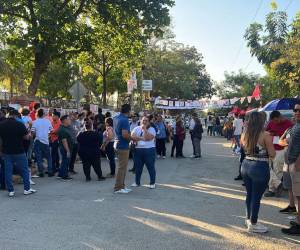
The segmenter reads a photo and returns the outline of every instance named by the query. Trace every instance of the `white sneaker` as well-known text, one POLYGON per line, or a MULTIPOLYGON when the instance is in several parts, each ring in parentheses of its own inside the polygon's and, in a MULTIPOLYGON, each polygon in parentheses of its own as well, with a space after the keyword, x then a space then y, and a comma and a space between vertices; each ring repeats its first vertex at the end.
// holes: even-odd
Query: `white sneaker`
POLYGON ((130 185, 132 186, 130 187, 139 187, 141 185, 136 185, 138 184, 134 183, 130 185))
POLYGON ((120 190, 113 192, 116 194, 128 194, 129 192, 128 191, 124 189, 120 189, 120 190))
POLYGON ((126 190, 128 193, 132 191, 133 190, 126 187, 123 189, 126 190))
POLYGON ((150 190, 151 189, 155 189, 156 187, 156 185, 154 183, 153 185, 149 185, 150 190))
POLYGON ((36 190, 30 188, 29 190, 24 190, 24 195, 28 195, 33 194, 37 192, 36 190))
POLYGON ((14 197, 15 196, 15 192, 13 191, 11 192, 9 192, 8 195, 10 197, 14 197))
POLYGON ((37 184, 30 179, 30 185, 35 185, 37 184))
POLYGON ((157 159, 160 159, 160 155, 157 155, 157 159))
POLYGON ((251 220, 250 219, 246 219, 245 222, 245 226, 248 228, 251 223, 251 220))
POLYGON ((266 233, 268 230, 269 229, 265 226, 259 223, 254 224, 250 223, 248 226, 248 232, 259 233, 266 233))
POLYGON ((191 155, 190 158, 194 158, 195 156, 196 155, 191 155))
POLYGON ((161 157, 164 159, 166 159, 166 156, 161 157))
POLYGON ((39 178, 39 176, 35 174, 35 175, 30 176, 33 178, 39 178))

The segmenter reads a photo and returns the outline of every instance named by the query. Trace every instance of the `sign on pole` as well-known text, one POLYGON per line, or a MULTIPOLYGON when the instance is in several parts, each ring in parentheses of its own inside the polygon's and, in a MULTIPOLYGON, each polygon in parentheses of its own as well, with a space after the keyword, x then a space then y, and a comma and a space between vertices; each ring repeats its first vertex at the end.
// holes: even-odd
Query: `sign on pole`
POLYGON ((83 98, 87 91, 85 87, 78 81, 75 82, 75 83, 68 91, 71 95, 76 101, 77 105, 77 111, 79 111, 79 104, 81 99, 83 98))
POLYGON ((152 91, 153 87, 152 80, 143 80, 142 83, 142 90, 145 91, 152 91))
POLYGON ((74 99, 78 102, 83 98, 87 91, 85 87, 78 81, 76 81, 74 85, 70 88, 68 92, 70 93, 73 98, 74 99))

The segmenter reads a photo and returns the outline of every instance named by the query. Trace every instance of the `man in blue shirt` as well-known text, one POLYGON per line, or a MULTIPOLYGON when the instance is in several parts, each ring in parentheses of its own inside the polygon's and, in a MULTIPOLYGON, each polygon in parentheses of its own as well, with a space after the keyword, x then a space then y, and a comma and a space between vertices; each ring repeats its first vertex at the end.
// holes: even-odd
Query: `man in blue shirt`
POLYGON ((131 190, 126 188, 125 185, 125 179, 126 175, 129 156, 129 143, 131 138, 130 135, 130 126, 128 117, 130 113, 131 108, 129 104, 124 104, 121 108, 121 114, 116 117, 116 122, 115 131, 117 139, 116 143, 116 147, 118 156, 118 168, 114 190, 115 193, 126 194, 130 192, 131 190))

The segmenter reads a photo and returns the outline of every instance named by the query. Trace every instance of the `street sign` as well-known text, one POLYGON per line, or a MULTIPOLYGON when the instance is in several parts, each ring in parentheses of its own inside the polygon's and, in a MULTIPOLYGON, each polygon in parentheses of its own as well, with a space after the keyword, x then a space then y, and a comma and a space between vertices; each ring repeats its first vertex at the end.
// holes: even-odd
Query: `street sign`
POLYGON ((142 90, 145 91, 152 91, 153 85, 152 87, 153 83, 152 85, 152 80, 143 80, 142 85, 142 90))
POLYGON ((85 87, 78 81, 75 82, 75 83, 68 91, 71 95, 76 101, 77 102, 81 102, 79 101, 83 98, 87 91, 85 87))

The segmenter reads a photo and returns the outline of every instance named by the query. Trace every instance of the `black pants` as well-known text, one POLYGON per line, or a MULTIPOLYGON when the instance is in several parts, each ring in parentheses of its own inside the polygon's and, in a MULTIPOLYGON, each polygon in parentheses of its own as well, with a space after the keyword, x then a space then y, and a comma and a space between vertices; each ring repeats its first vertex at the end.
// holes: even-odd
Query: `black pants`
POLYGON ((109 158, 109 163, 110 167, 111 175, 115 175, 116 164, 115 161, 115 155, 114 142, 109 142, 109 143, 106 147, 105 153, 106 153, 108 160, 109 158))
POLYGON ((83 169, 85 175, 87 179, 90 179, 91 166, 92 166, 95 172, 98 177, 98 178, 102 177, 102 173, 101 166, 100 156, 96 157, 93 157, 89 158, 85 157, 80 159, 82 159, 83 169))
POLYGON ((72 150, 70 162, 69 167, 69 171, 74 171, 74 166, 76 159, 78 151, 78 145, 77 143, 73 145, 73 149, 72 150))
POLYGON ((241 167, 244 160, 246 156, 244 151, 243 147, 241 147, 240 151, 241 155, 240 153, 240 159, 239 172, 239 176, 241 176, 241 167))
POLYGON ((157 155, 160 156, 166 156, 166 139, 164 138, 160 139, 156 139, 156 147, 157 155))
POLYGON ((208 135, 212 136, 213 132, 213 126, 208 126, 207 131, 207 135, 208 135))
POLYGON ((174 154, 174 150, 175 150, 178 139, 177 135, 174 135, 173 138, 173 142, 171 150, 171 156, 175 155, 174 154))
POLYGON ((178 139, 176 145, 176 157, 182 157, 183 155, 183 142, 185 141, 181 140, 178 139))
POLYGON ((60 164, 59 159, 59 144, 58 139, 57 141, 50 143, 51 152, 52 162, 52 166, 53 172, 58 172, 60 164))

